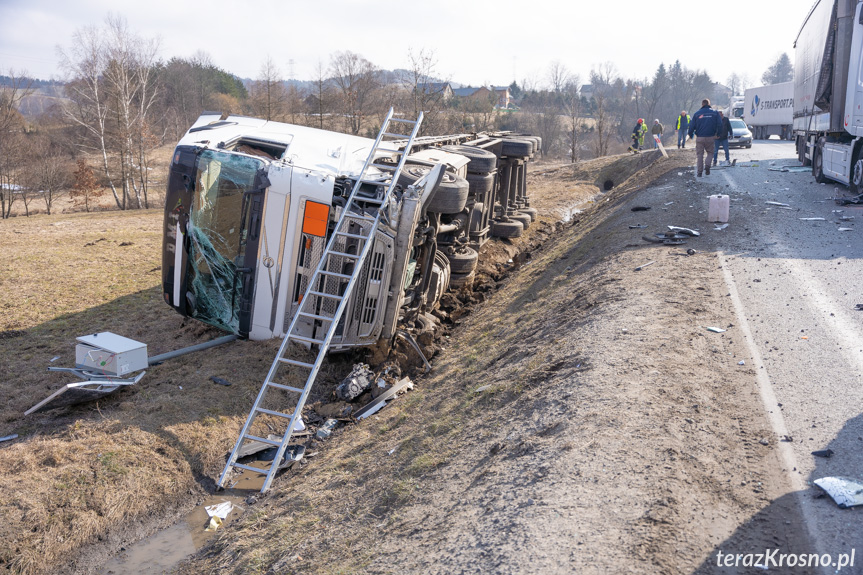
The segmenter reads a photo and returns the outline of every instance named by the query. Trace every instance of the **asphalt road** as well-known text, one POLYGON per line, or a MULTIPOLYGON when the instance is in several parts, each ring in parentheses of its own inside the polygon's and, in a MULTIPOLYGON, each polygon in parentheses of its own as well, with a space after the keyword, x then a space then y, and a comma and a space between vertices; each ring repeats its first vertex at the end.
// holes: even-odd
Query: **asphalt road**
MULTIPOLYGON (((747 342, 751 365, 756 369, 760 394, 775 436, 766 439, 779 448, 780 459, 792 487, 784 504, 797 504, 807 525, 789 525, 788 530, 807 529, 813 549, 791 550, 800 553, 850 553, 855 550, 855 565, 843 568, 841 573, 863 573, 863 507, 841 510, 828 498, 816 498, 821 491, 810 483, 825 476, 842 476, 863 480, 863 313, 854 306, 863 303, 863 206, 839 206, 829 198, 851 194, 843 184, 817 184, 810 173, 773 171, 784 166, 799 166, 792 142, 772 141, 756 142, 750 150, 732 150, 737 167, 716 170, 695 184, 693 175, 685 176, 691 191, 700 195, 727 193, 731 198, 729 225, 722 233, 711 233, 738 317, 737 326, 747 342), (811 452, 829 449, 835 453, 829 459, 813 456, 811 452), (788 204, 788 208, 765 203, 776 202, 788 204)), ((820 572, 836 573, 832 566, 820 572)))

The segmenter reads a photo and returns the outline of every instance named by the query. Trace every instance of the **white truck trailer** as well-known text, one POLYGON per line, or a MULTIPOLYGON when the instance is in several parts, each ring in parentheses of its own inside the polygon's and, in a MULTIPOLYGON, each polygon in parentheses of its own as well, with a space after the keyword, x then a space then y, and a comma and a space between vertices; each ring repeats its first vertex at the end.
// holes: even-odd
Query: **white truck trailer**
POLYGON ((732 96, 728 105, 723 112, 729 119, 736 118, 743 119, 744 111, 744 96, 740 95, 732 96))
POLYGON ((828 179, 848 184, 855 196, 863 193, 863 85, 863 11, 863 0, 818 0, 809 12, 795 42, 794 105, 794 130, 799 160, 807 165, 811 162, 813 175, 819 183, 828 179))
POLYGON ((793 138, 793 115, 794 81, 746 89, 744 95, 743 119, 752 132, 754 139, 768 139, 774 135, 778 136, 783 140, 789 140, 793 138))

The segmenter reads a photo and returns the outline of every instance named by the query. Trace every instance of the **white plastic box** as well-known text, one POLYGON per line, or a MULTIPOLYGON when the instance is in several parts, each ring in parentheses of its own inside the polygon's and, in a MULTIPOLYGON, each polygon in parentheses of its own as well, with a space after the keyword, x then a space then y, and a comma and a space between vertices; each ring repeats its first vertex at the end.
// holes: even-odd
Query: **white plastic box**
POLYGON ((728 222, 729 216, 729 209, 730 201, 728 195, 712 195, 709 197, 708 218, 708 222, 713 222, 724 223, 728 222))
POLYGON ((76 349, 76 367, 84 369, 105 375, 122 376, 148 367, 148 357, 146 344, 108 332, 102 332, 76 338, 78 342, 76 349))

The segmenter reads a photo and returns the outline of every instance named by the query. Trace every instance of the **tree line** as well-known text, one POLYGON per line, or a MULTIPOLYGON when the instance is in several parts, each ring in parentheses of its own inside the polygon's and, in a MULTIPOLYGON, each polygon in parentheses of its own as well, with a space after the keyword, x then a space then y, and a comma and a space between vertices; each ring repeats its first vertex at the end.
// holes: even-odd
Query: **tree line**
POLYGON ((409 51, 405 70, 384 71, 358 53, 348 51, 331 54, 327 63, 319 62, 310 81, 286 81, 274 59, 266 57, 256 78, 247 82, 220 68, 202 51, 188 58, 159 59, 159 41, 136 35, 121 17, 109 16, 102 25, 78 29, 70 46, 59 50, 64 79, 58 86, 27 78, 26 73, 12 71, 0 80, 0 216, 29 215, 37 206, 50 214, 59 195, 68 194, 76 206, 89 211, 104 194, 120 210, 154 207, 153 162, 158 148, 176 142, 205 109, 225 115, 239 113, 268 119, 374 137, 390 106, 412 117, 424 112, 423 134, 505 130, 535 133, 543 138, 543 155, 567 157, 571 161, 619 152, 627 141, 636 117, 672 120, 682 109, 693 110, 703 97, 714 97, 715 85, 705 71, 687 69, 678 61, 668 68, 662 63, 651 78, 641 80, 622 77, 611 63, 594 67, 586 84, 557 61, 550 64, 546 81, 526 80, 510 84, 511 105, 502 108, 494 92, 479 98, 451 98, 444 89, 433 50, 409 51))

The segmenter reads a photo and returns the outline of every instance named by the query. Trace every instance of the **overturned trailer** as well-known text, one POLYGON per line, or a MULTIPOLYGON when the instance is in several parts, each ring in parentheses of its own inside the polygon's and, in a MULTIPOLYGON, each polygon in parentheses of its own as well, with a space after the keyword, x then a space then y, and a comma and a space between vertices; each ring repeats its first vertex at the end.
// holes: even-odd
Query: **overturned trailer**
POLYGON ((235 469, 267 475, 261 491, 268 489, 287 452, 289 460, 303 456, 299 445, 288 446, 295 431, 304 430, 302 411, 327 351, 374 345, 391 346, 398 334, 410 339, 399 327, 422 322, 449 288, 471 284, 482 244, 491 236, 518 237, 536 216, 527 196, 526 169, 539 140, 502 133, 462 134, 418 138, 422 116, 415 121, 395 117, 390 110, 375 140, 309 128, 236 116, 203 115, 177 145, 170 171, 164 224, 163 293, 165 301, 180 313, 249 339, 284 338, 218 482, 222 487, 235 469), (278 448, 272 464, 264 470, 238 461, 250 443, 278 448), (282 438, 273 439, 263 430, 284 429, 282 438), (317 353, 310 362, 308 349, 317 353))
MULTIPOLYGON (((204 113, 180 141, 173 155, 167 191, 163 246, 163 293, 165 301, 179 313, 248 339, 260 340, 283 337, 297 308, 375 140, 242 116, 225 117, 204 113)), ((500 133, 480 133, 415 138, 390 205, 398 215, 378 231, 375 243, 332 349, 368 345, 393 337, 398 320, 431 308, 450 286, 459 287, 471 281, 481 245, 491 236, 518 237, 535 216, 526 191, 526 166, 538 146, 537 138, 500 133), (443 181, 424 199, 423 212, 415 217, 402 208, 403 191, 438 163, 446 165, 443 181)), ((383 152, 372 160, 380 166, 394 165, 405 141, 392 141, 393 153, 383 152)), ((382 183, 363 182, 359 194, 372 201, 382 193, 382 183)), ((372 179, 386 180, 386 168, 372 170, 372 179)), ((356 249, 356 238, 344 237, 344 250, 356 249)), ((347 278, 328 278, 329 288, 337 289, 347 278)))

